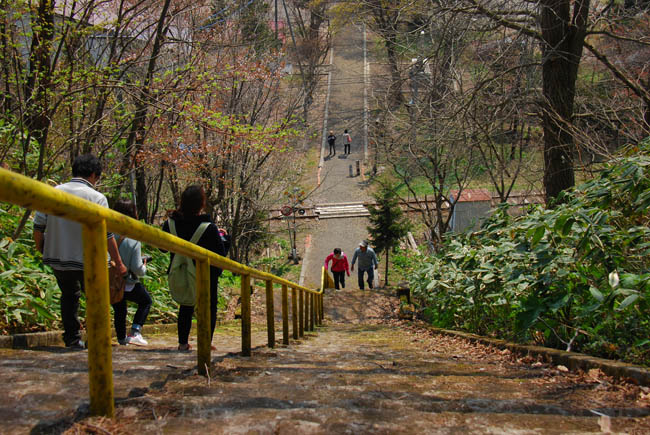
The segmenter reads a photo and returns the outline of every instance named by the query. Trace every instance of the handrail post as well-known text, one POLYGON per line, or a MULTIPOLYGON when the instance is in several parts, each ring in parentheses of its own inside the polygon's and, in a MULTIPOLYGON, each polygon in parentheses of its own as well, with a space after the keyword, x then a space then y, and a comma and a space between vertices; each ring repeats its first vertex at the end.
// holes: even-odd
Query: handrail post
POLYGON ((313 331, 314 329, 314 295, 313 293, 309 293, 309 303, 308 301, 309 306, 309 310, 307 311, 309 314, 308 321, 309 319, 309 331, 313 331))
POLYGON ((266 300, 267 322, 267 328, 268 348, 275 348, 275 335, 274 312, 274 303, 273 284, 272 280, 266 280, 266 300))
POLYGON ((305 332, 310 331, 309 323, 310 317, 309 305, 310 299, 310 293, 309 293, 305 291, 305 297, 304 304, 305 302, 304 315, 304 328, 305 332))
POLYGON ((305 291, 304 292, 304 332, 309 332, 309 300, 310 302, 309 296, 310 296, 309 292, 305 291))
POLYGON ((299 302, 298 306, 299 328, 299 336, 302 337, 304 336, 304 292, 303 290, 299 290, 299 294, 298 296, 299 302))
POLYGON ((316 326, 320 326, 320 293, 316 295, 315 294, 314 298, 316 301, 316 326))
POLYGON ((293 339, 296 340, 299 338, 298 313, 298 307, 297 290, 293 286, 291 290, 292 306, 292 323, 293 339))
POLYGON ((311 306, 310 310, 311 314, 311 321, 310 319, 311 325, 311 330, 315 332, 316 322, 316 295, 313 293, 311 293, 311 306))
POLYGON ((282 284, 282 311, 283 333, 283 345, 289 345, 289 340, 288 317, 288 289, 286 284, 282 284))
POLYGON ((306 332, 310 330, 309 327, 309 316, 310 318, 309 311, 309 293, 305 291, 304 308, 304 329, 306 332))
POLYGON ((323 323, 324 319, 324 293, 321 293, 320 296, 320 320, 321 324, 323 323))
POLYGON ((315 327, 319 327, 319 320, 318 322, 319 314, 319 294, 314 294, 314 323, 315 327))
POLYGON ((109 291, 107 261, 107 229, 105 220, 82 224, 83 253, 84 257, 84 286, 86 297, 86 322, 88 347, 90 410, 91 414, 110 417, 114 417, 114 399, 112 365, 112 357, 109 291))
POLYGON ((244 274, 241 277, 241 322, 242 344, 242 356, 251 356, 251 298, 250 275, 244 274))
POLYGON ((196 274, 197 296, 196 306, 197 324, 197 339, 198 343, 197 350, 197 357, 198 373, 201 375, 209 375, 209 369, 211 362, 211 329, 210 306, 210 277, 209 260, 207 259, 196 261, 196 274))

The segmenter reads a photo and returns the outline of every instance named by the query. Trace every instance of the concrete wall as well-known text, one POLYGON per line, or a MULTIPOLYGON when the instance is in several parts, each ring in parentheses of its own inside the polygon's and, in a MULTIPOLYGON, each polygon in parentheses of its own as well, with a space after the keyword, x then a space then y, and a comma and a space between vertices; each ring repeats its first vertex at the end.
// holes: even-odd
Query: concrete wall
POLYGON ((456 203, 452 220, 451 230, 457 232, 462 232, 469 228, 477 230, 480 226, 480 222, 488 216, 491 209, 491 203, 487 201, 481 201, 471 202, 460 202, 456 203))

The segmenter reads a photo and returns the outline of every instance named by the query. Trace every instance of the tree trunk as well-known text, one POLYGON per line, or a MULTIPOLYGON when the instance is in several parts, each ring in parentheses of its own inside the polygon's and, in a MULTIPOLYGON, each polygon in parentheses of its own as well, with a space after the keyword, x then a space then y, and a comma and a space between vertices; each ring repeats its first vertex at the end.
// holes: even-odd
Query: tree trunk
POLYGON ((138 214, 147 224, 151 223, 149 219, 148 200, 146 180, 146 175, 145 170, 143 165, 138 165, 135 170, 136 174, 136 193, 138 214))
POLYGON ((401 89, 402 85, 402 80, 398 65, 399 62, 397 52, 396 35, 392 34, 386 37, 386 42, 385 42, 390 70, 391 76, 391 81, 389 93, 390 102, 392 106, 400 106, 404 101, 401 89))
POLYGON ((13 241, 18 239, 28 220, 31 215, 32 211, 31 209, 26 209, 19 223, 15 229, 13 234, 12 237, 13 241))
MULTIPOLYGON (((644 128, 645 126, 646 134, 650 134, 650 102, 647 102, 645 106, 645 111, 643 114, 643 119, 645 123, 644 128)), ((645 83, 645 87, 646 91, 650 92, 650 76, 649 76, 645 83)))
MULTIPOLYGON (((14 98, 11 92, 11 88, 10 60, 13 56, 10 52, 10 44, 7 35, 7 23, 4 19, 0 21, 0 54, 3 60, 2 65, 2 69, 4 81, 4 95, 2 95, 2 106, 5 112, 9 113, 12 107, 14 98)), ((8 10, 7 1, 3 0, 0 3, 0 9, 5 11, 8 10)), ((0 162, 2 162, 2 158, 0 158, 0 162)))
POLYGON ((390 248, 387 248, 386 251, 386 256, 385 275, 385 287, 388 287, 389 283, 388 279, 389 263, 389 254, 390 248))
POLYGON ((27 81, 25 94, 31 101, 27 108, 27 129, 29 133, 24 141, 24 149, 29 147, 28 141, 33 137, 39 145, 39 155, 36 179, 40 180, 43 176, 43 166, 46 150, 46 143, 50 125, 49 106, 49 97, 52 86, 51 73, 51 51, 54 34, 54 1, 48 0, 41 0, 38 5, 37 14, 32 16, 32 25, 33 33, 30 51, 29 76, 27 81))
POLYGON ((164 179, 164 175, 165 161, 163 160, 160 164, 160 170, 159 175, 158 186, 156 191, 156 195, 153 209, 150 216, 149 222, 155 223, 155 217, 158 211, 159 206, 160 202, 161 192, 164 179))
MULTIPOLYGON (((52 86, 51 75, 51 49, 54 36, 54 1, 40 0, 36 14, 32 16, 32 25, 33 33, 30 51, 29 74, 25 89, 25 94, 31 100, 26 109, 26 127, 29 133, 23 141, 23 162, 29 148, 29 143, 33 138, 39 145, 38 165, 35 177, 38 181, 43 178, 43 169, 50 123, 49 110, 49 97, 52 86)), ((31 210, 26 210, 18 225, 15 229, 13 235, 14 240, 18 238, 31 214, 31 210)), ((30 176, 26 163, 23 168, 23 174, 30 176)))
POLYGON ((404 100, 401 89, 402 85, 402 81, 399 67, 400 63, 398 54, 399 48, 397 34, 397 27, 400 16, 399 6, 392 2, 385 2, 377 0, 367 2, 374 19, 373 29, 383 38, 386 50, 391 77, 390 89, 388 93, 389 105, 395 107, 403 104, 404 100))
POLYGON ((581 0, 574 3, 573 19, 571 19, 569 0, 542 0, 541 24, 543 41, 543 91, 545 99, 545 105, 543 117, 544 137, 544 185, 548 204, 564 190, 573 187, 575 183, 574 166, 575 144, 571 129, 576 80, 584 42, 589 0, 581 0))
MULTIPOLYGON (((121 174, 124 175, 137 164, 137 157, 141 150, 144 144, 145 134, 145 123, 148 111, 148 103, 151 91, 151 85, 167 28, 165 25, 165 20, 170 6, 171 0, 165 0, 161 12, 156 29, 155 38, 150 57, 144 82, 135 105, 134 116, 126 143, 126 152, 122 163, 121 174)), ((142 195, 146 190, 144 167, 138 167, 136 170, 137 184, 137 193, 136 202, 138 214, 146 219, 148 215, 148 208, 146 194, 142 195)))

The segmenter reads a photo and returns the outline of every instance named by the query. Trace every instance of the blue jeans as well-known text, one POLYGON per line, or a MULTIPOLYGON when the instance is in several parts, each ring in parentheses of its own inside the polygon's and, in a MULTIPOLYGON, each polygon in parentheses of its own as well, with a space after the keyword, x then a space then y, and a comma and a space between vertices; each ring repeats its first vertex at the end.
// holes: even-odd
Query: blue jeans
POLYGON ((127 301, 131 301, 136 303, 138 307, 133 319, 132 325, 132 329, 140 331, 146 320, 152 304, 152 298, 141 283, 137 282, 132 290, 124 293, 124 298, 119 302, 112 305, 114 310, 114 321, 117 339, 124 340, 126 336, 127 301))
POLYGON ((369 289, 373 288, 374 275, 374 271, 373 267, 368 268, 370 269, 363 270, 359 268, 358 271, 358 284, 360 289, 364 291, 364 272, 368 273, 367 274, 367 281, 369 289))

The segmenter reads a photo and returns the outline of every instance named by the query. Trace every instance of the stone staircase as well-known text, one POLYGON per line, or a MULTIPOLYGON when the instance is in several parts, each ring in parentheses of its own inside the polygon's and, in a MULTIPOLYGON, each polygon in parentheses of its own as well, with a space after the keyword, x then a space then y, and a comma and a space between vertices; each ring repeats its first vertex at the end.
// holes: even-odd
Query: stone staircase
POLYGON ((321 219, 334 218, 362 217, 366 217, 370 215, 369 211, 362 202, 351 202, 347 203, 337 203, 316 205, 314 208, 315 215, 321 219))

